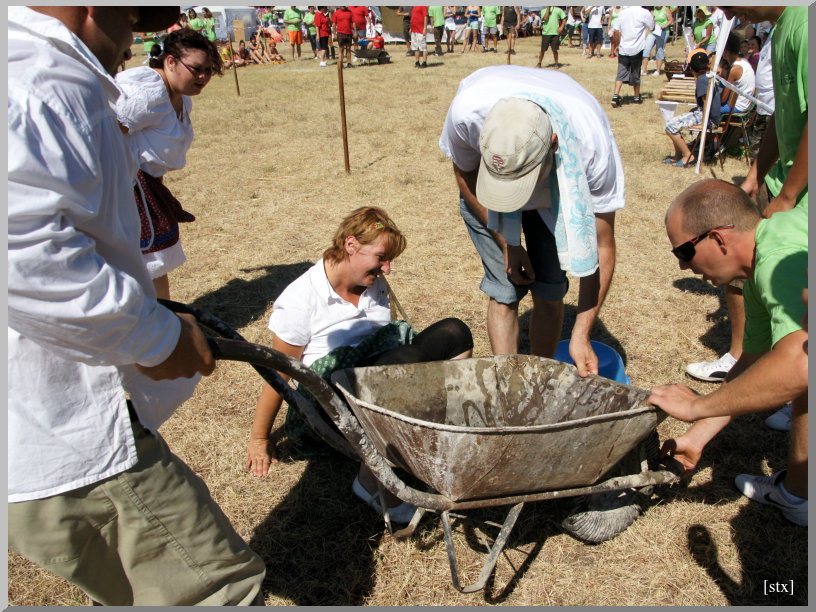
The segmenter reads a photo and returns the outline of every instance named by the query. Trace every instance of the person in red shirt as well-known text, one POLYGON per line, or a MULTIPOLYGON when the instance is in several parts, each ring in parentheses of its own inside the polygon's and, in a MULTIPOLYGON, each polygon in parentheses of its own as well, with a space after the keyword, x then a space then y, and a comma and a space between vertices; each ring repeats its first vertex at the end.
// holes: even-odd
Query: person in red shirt
POLYGON ((357 40, 366 37, 367 15, 369 9, 365 6, 350 6, 349 9, 352 15, 353 29, 352 34, 355 47, 357 46, 357 40))
POLYGON ((378 49, 384 49, 384 39, 381 33, 375 32, 373 37, 371 37, 372 44, 373 48, 378 49))
POLYGON ((331 22, 328 16, 328 8, 322 5, 315 14, 314 25, 317 31, 318 39, 318 56, 320 60, 320 66, 323 67, 327 66, 326 57, 332 32, 331 22))
POLYGON ((411 13, 411 23, 410 27, 411 33, 411 47, 414 52, 415 58, 415 65, 418 69, 427 67, 427 50, 426 31, 428 23, 428 10, 426 6, 413 6, 411 13), (420 65, 420 50, 422 53, 422 62, 420 65))
POLYGON ((352 67, 351 61, 351 52, 353 21, 353 17, 348 7, 340 6, 339 5, 332 16, 332 22, 334 22, 336 38, 340 51, 340 56, 339 60, 342 64, 346 60, 348 69, 352 67), (346 58, 344 61, 344 54, 346 58))

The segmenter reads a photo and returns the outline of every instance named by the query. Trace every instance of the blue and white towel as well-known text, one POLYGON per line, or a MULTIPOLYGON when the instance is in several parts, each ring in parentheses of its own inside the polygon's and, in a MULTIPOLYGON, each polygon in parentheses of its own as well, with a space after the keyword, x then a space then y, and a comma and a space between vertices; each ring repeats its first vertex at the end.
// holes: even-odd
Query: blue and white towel
MULTIPOLYGON (((554 155, 554 163, 557 181, 550 181, 551 188, 552 214, 556 221, 554 234, 561 269, 576 277, 590 276, 598 269, 598 252, 594 210, 584 166, 580 156, 580 145, 562 107, 553 100, 540 94, 524 92, 512 94, 516 97, 526 98, 542 107, 548 114, 558 138, 558 147, 554 155)), ((520 245, 522 210, 511 213, 499 213, 488 210, 488 227, 499 232, 510 245, 520 245)))

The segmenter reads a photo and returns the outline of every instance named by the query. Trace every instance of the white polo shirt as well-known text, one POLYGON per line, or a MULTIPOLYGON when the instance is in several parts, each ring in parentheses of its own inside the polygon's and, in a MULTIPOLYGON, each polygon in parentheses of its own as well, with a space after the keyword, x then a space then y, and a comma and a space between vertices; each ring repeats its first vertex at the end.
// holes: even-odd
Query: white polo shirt
POLYGON ((615 28, 621 32, 621 40, 619 46, 619 54, 626 56, 635 56, 644 50, 647 38, 650 32, 655 29, 655 22, 652 14, 641 6, 631 6, 622 10, 617 21, 615 28))
POLYGON ((367 336, 391 321, 387 288, 382 278, 378 278, 372 287, 367 288, 360 297, 357 307, 339 296, 331 286, 325 272, 323 258, 294 281, 284 290, 275 302, 274 309, 269 322, 269 328, 280 339, 292 345, 306 347, 301 360, 308 366, 334 349, 343 346, 356 346, 367 336))

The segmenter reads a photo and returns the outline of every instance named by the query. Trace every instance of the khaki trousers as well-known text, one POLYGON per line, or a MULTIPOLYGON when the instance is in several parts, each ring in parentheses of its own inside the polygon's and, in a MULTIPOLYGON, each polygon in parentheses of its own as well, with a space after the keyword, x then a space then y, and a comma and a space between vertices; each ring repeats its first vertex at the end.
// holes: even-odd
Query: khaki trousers
POLYGON ((172 453, 164 441, 134 422, 138 462, 133 468, 112 478, 53 497, 8 505, 9 546, 30 560, 81 588, 95 601, 105 605, 248 605, 260 600, 261 586, 265 573, 264 563, 247 545, 212 498, 206 485, 189 467, 172 453))

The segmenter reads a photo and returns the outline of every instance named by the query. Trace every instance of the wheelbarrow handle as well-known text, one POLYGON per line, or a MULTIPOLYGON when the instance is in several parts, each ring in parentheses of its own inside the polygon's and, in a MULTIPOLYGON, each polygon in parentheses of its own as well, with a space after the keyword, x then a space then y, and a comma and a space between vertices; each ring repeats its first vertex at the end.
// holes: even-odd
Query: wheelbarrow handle
POLYGON ((222 338, 207 337, 209 345, 215 359, 242 361, 250 364, 284 399, 290 406, 295 406, 318 435, 339 452, 352 459, 366 464, 386 489, 401 499, 416 506, 441 510, 453 507, 453 502, 446 497, 436 494, 423 492, 409 486, 400 479, 369 439, 359 423, 340 395, 322 378, 300 361, 273 349, 246 341, 240 334, 216 316, 191 306, 168 300, 159 299, 161 304, 174 312, 190 314, 202 325, 218 333, 222 338), (286 374, 302 385, 315 399, 332 420, 343 435, 338 435, 319 415, 311 404, 279 377, 278 372, 286 374))
MULTIPOLYGON (((264 380, 286 401, 289 406, 298 411, 317 434, 334 449, 353 460, 358 460, 357 455, 349 443, 322 419, 312 404, 308 402, 279 375, 278 370, 292 376, 291 372, 282 366, 276 370, 253 362, 243 357, 240 345, 249 344, 243 336, 218 317, 206 311, 181 303, 169 300, 159 299, 158 302, 173 312, 193 315, 200 325, 237 344, 228 345, 214 337, 208 337, 208 344, 216 359, 230 359, 248 362, 264 380)), ((267 348, 275 355, 268 359, 276 360, 276 355, 283 359, 287 356, 267 348)), ((293 377, 296 381, 301 382, 299 375, 293 377)), ((315 382, 311 386, 319 384, 315 382)), ((309 373, 314 374, 310 369, 309 373)))

